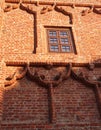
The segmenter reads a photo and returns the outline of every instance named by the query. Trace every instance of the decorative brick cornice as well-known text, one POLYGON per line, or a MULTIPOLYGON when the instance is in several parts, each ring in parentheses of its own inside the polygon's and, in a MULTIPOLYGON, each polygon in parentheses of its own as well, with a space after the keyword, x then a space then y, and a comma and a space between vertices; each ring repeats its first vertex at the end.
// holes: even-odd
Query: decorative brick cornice
POLYGON ((19 4, 15 4, 9 5, 9 4, 5 6, 4 11, 4 12, 8 12, 15 9, 20 8, 22 10, 24 10, 31 14, 36 14, 36 10, 35 12, 32 6, 33 5, 25 5, 21 3, 19 4))
POLYGON ((5 86, 9 86, 13 84, 18 80, 22 79, 26 74, 27 70, 27 65, 26 65, 23 70, 22 73, 18 73, 19 70, 17 69, 14 73, 14 74, 9 76, 9 77, 6 78, 5 86))
MULTIPOLYGON (((58 66, 65 66, 69 63, 67 62, 29 62, 30 66, 45 66, 49 65, 58 66)), ((101 63, 96 63, 98 62, 94 63, 85 63, 87 62, 83 63, 79 63, 81 62, 75 63, 77 62, 73 63, 75 62, 71 62, 73 68, 74 67, 88 67, 90 70, 91 65, 94 65, 96 67, 101 67, 101 63)), ((29 63, 26 62, 20 62, 16 61, 18 62, 7 61, 5 62, 7 66, 23 66, 29 63)))
POLYGON ((57 12, 58 11, 66 15, 70 16, 71 20, 72 23, 73 21, 73 17, 72 13, 66 11, 61 7, 59 8, 58 6, 71 6, 72 8, 79 7, 87 7, 90 9, 86 9, 82 11, 82 16, 83 16, 89 13, 93 12, 97 14, 101 14, 101 9, 98 8, 101 8, 101 5, 99 4, 82 3, 75 3, 61 2, 49 2, 41 1, 27 0, 5 0, 6 3, 13 3, 16 5, 7 5, 4 9, 5 12, 7 12, 13 9, 14 9, 18 8, 21 3, 26 4, 34 4, 38 6, 41 5, 51 5, 51 7, 44 7, 41 11, 41 13, 45 13, 49 11, 52 11, 54 8, 57 12))
POLYGON ((91 6, 90 8, 82 11, 82 16, 84 16, 88 14, 94 12, 92 13, 101 14, 101 9, 97 9, 95 6, 91 6))
MULTIPOLYGON (((16 70, 13 74, 6 78, 5 86, 9 86, 11 85, 17 80, 22 79, 27 73, 27 75, 31 80, 35 81, 45 87, 49 87, 51 83, 54 87, 59 85, 57 84, 59 84, 64 80, 65 80, 70 76, 71 72, 72 64, 70 64, 67 66, 66 67, 66 71, 67 71, 66 73, 62 73, 60 72, 59 74, 55 75, 54 79, 52 81, 51 79, 47 80, 45 76, 46 75, 40 75, 38 71, 40 70, 40 66, 39 69, 35 69, 33 74, 33 72, 31 72, 29 65, 26 64, 24 68, 23 66, 23 71, 19 73, 19 69, 16 70)), ((51 70, 50 66, 49 68, 50 65, 48 64, 47 65, 46 64, 44 68, 46 71, 48 67, 48 70, 51 70)), ((33 66, 32 68, 34 68, 33 66)))
POLYGON ((81 72, 78 74, 76 74, 73 70, 72 68, 72 74, 75 79, 83 83, 87 86, 92 87, 96 86, 97 84, 100 85, 101 85, 101 81, 100 80, 99 82, 100 76, 99 79, 93 80, 89 80, 89 77, 83 74, 83 72, 81 72))
MULTIPOLYGON (((88 79, 90 78, 86 75, 80 70, 79 69, 79 73, 76 73, 73 69, 73 67, 84 67, 88 68, 88 72, 91 71, 95 71, 93 70, 97 67, 101 67, 101 66, 96 66, 98 65, 93 63, 87 64, 75 64, 71 63, 67 64, 62 64, 48 63, 44 64, 46 63, 42 63, 30 64, 30 65, 26 63, 27 64, 23 63, 24 67, 22 67, 23 69, 23 71, 21 72, 17 69, 13 74, 6 78, 5 86, 9 86, 13 84, 16 80, 18 80, 22 78, 26 75, 33 81, 35 81, 40 85, 46 88, 48 88, 51 83, 53 87, 57 86, 64 80, 66 80, 71 76, 78 81, 79 81, 86 85, 86 86, 93 87, 97 86, 101 86, 101 75, 98 79, 98 77, 95 79, 88 79), (60 72, 56 74, 56 73, 54 70, 53 73, 55 73, 55 75, 53 79, 47 79, 45 75, 46 74, 40 74, 40 67, 43 67, 44 71, 49 71, 48 73, 50 73, 50 70, 51 70, 55 67, 57 66, 57 68, 60 66, 64 66, 62 67, 66 68, 65 72, 60 72), (38 69, 35 68, 36 65, 38 69), (29 68, 31 67, 32 69, 29 68), (31 70, 34 69, 33 71, 31 70)), ((16 65, 20 65, 21 67, 21 63, 18 64, 14 63, 12 64, 13 66, 16 65)), ((7 64, 8 65, 10 65, 11 67, 11 64, 7 64)))
POLYGON ((70 24, 73 24, 73 14, 72 13, 67 11, 64 9, 62 8, 64 7, 58 7, 55 3, 54 5, 50 7, 46 6, 48 7, 43 7, 42 11, 41 9, 41 14, 45 14, 46 13, 54 10, 58 12, 60 12, 65 15, 70 17, 70 24))
MULTIPOLYGON (((28 76, 31 81, 35 81, 38 84, 44 87, 48 90, 49 100, 50 119, 50 123, 54 123, 56 119, 55 107, 54 98, 54 91, 55 87, 62 83, 64 81, 62 80, 66 80, 70 77, 71 77, 79 82, 83 83, 84 84, 88 87, 89 87, 93 88, 95 93, 99 109, 101 115, 101 96, 100 92, 101 82, 101 74, 100 76, 96 78, 97 77, 92 77, 92 79, 89 79, 89 77, 86 73, 85 75, 83 70, 75 67, 74 68, 75 64, 70 63, 64 66, 61 66, 66 69, 58 72, 54 70, 56 66, 56 63, 55 65, 52 63, 42 64, 41 62, 40 67, 38 63, 38 65, 27 64, 21 68, 23 68, 22 71, 18 69, 11 75, 10 76, 6 78, 5 86, 9 86, 16 82, 18 80, 22 79, 25 75, 28 76), (43 67, 44 73, 40 72, 43 67), (51 77, 47 79, 47 73, 48 71, 48 76, 49 76, 51 77), (50 75, 52 74, 50 73, 54 73, 52 77, 50 75), (46 75, 45 73, 46 71, 46 75)), ((88 64, 82 64, 81 68, 84 68, 84 66, 89 69, 86 71, 94 71, 94 70, 96 67, 96 65, 92 63, 88 64)), ((14 65, 14 64, 15 63, 11 64, 14 65)), ((24 63, 22 64, 24 65, 24 63)), ((21 63, 20 64, 21 66, 21 63)), ((58 69, 58 66, 57 67, 58 69)))
POLYGON ((82 16, 84 16, 89 13, 93 12, 94 6, 91 6, 90 8, 82 11, 82 16))
MULTIPOLYGON (((34 4, 38 5, 36 4, 41 5, 54 5, 54 2, 50 2, 52 1, 48 2, 42 1, 28 0, 5 0, 6 3, 21 3, 22 2, 23 3, 34 4)), ((78 7, 91 7, 92 6, 92 2, 91 4, 89 3, 84 3, 86 2, 82 3, 78 3, 68 2, 55 2, 57 6, 65 6, 78 7)), ((95 8, 101 8, 101 5, 97 4, 93 4, 95 8)))
POLYGON ((101 14, 101 9, 94 8, 93 11, 93 12, 97 14, 101 14))
POLYGON ((16 9, 20 6, 17 4, 15 5, 6 5, 4 9, 4 12, 8 12, 14 9, 16 9))

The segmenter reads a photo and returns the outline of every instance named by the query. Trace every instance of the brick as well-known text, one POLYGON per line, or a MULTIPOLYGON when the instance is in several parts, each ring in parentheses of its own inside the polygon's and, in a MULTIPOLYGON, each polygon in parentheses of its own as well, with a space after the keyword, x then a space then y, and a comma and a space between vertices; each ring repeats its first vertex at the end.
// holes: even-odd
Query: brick
MULTIPOLYGON (((86 0, 85 2, 82 0, 69 0, 68 2, 71 2, 81 4, 81 7, 61 6, 65 11, 57 11, 54 9, 41 15, 42 8, 48 6, 49 9, 52 5, 45 5, 44 3, 37 6, 33 4, 31 7, 32 12, 28 13, 29 12, 21 9, 22 8, 13 9, 16 5, 9 1, 9 4, 5 1, 5 5, 4 5, 4 1, 0 1, 0 66, 0 122, 1 124, 0 129, 3 130, 101 130, 101 120, 100 116, 101 100, 95 90, 95 89, 84 83, 74 79, 71 73, 68 79, 64 80, 52 89, 48 89, 49 86, 42 85, 39 81, 31 80, 27 73, 20 79, 16 78, 18 74, 20 75, 23 69, 23 65, 26 63, 32 63, 35 65, 30 67, 32 73, 34 74, 35 68, 41 76, 41 80, 47 80, 51 79, 51 83, 60 73, 64 74, 66 70, 65 66, 61 65, 57 67, 58 66, 52 66, 52 63, 63 64, 73 63, 77 64, 72 67, 77 73, 81 72, 91 81, 97 80, 101 81, 101 28, 101 15, 94 12, 89 13, 82 17, 82 11, 90 8, 82 6, 85 3, 90 5, 95 4, 101 6, 100 0, 86 0), (72 30, 74 42, 77 54, 73 53, 53 53, 48 51, 48 46, 46 28, 55 28, 63 28, 70 27, 72 30), (71 17, 63 14, 67 11, 73 14, 73 24, 70 24, 71 17), (5 86, 5 81, 8 81, 15 78, 13 85, 5 86), (7 12, 3 12, 4 6, 8 5, 11 5, 12 8, 7 12), (95 68, 90 70, 87 63, 95 63, 95 68), (47 63, 51 66, 45 67, 42 65, 47 63), (35 12, 32 14, 33 10, 35 12)), ((62 4, 67 3, 67 0, 56 0, 62 4)), ((101 89, 99 86, 99 95, 101 95, 101 89)), ((32 5, 24 3, 24 6, 32 5)), ((44 1, 49 2, 49 0, 44 1)))

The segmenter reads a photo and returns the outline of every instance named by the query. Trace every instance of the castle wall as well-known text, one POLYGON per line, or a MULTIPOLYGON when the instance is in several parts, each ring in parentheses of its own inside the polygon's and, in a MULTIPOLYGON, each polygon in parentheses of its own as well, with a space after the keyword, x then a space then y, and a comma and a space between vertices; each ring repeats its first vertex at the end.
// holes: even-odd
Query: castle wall
POLYGON ((33 4, 28 1, 21 1, 24 3, 19 3, 15 1, 6 0, 0 2, 0 70, 0 125, 1 123, 0 129, 3 130, 87 130, 101 130, 101 62, 101 37, 100 39, 101 31, 101 0, 86 0, 85 2, 80 0, 75 0, 63 1, 59 0, 55 1, 49 1, 37 2, 33 4), (60 29, 64 28, 65 29, 70 28, 72 33, 74 52, 68 53, 63 53, 49 52, 47 30, 48 28, 60 29), (71 5, 65 5, 71 2, 71 5))

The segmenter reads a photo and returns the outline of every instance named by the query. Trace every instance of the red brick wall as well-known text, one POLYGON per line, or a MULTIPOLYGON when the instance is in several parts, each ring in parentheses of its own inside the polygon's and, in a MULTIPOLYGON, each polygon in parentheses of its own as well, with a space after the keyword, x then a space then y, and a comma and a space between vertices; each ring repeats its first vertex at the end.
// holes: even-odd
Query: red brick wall
MULTIPOLYGON (((5 13, 1 9, 0 20, 0 29, 1 27, 0 36, 0 98, 0 117, 1 125, 0 130, 15 130, 13 129, 22 130, 101 130, 101 119, 96 96, 93 88, 86 85, 80 82, 75 80, 71 75, 68 79, 64 81, 54 88, 54 106, 55 120, 52 124, 50 121, 51 116, 48 89, 40 85, 36 82, 31 81, 27 75, 20 80, 18 80, 12 85, 5 87, 4 83, 5 83, 7 77, 12 75, 19 66, 17 65, 15 66, 11 65, 12 62, 16 62, 17 64, 25 62, 29 63, 32 62, 42 62, 47 63, 55 62, 60 63, 64 62, 67 63, 71 62, 76 63, 88 63, 92 62, 101 63, 101 26, 101 14, 97 14, 93 12, 82 16, 82 11, 88 8, 84 7, 77 7, 73 8, 64 6, 63 9, 72 13, 73 15, 73 24, 69 24, 70 17, 63 14, 54 10, 41 15, 40 13, 43 7, 46 7, 46 5, 38 5, 40 6, 33 5, 33 10, 38 14, 31 14, 25 11, 18 8, 5 13), (47 26, 67 27, 71 27, 73 33, 74 41, 76 48, 77 54, 73 53, 49 53, 48 48, 46 30, 47 26), (11 63, 8 67, 7 63, 11 63), (36 49, 36 52, 32 52, 36 49)), ((101 67, 97 68, 97 67, 92 71, 91 71, 85 67, 76 68, 77 70, 81 69, 83 73, 87 76, 92 80, 101 76, 101 67)), ((47 79, 50 73, 52 79, 55 74, 54 70, 51 74, 49 70, 45 69, 41 73, 46 75, 47 79)), ((85 3, 92 3, 100 5, 100 1, 89 0, 91 1, 86 0, 85 3)), ((83 1, 79 1, 79 3, 83 3, 83 1)), ((69 1, 72 2, 77 2, 75 1, 69 1)), ((61 2, 60 0, 57 2, 61 2)), ((66 0, 63 2, 67 2, 66 0)), ((59 70, 58 68, 56 72, 59 70)))
POLYGON ((32 61, 34 57, 35 59, 36 57, 35 61, 56 61, 57 58, 57 62, 67 61, 82 62, 86 62, 91 61, 92 57, 95 57, 96 60, 99 59, 101 47, 99 46, 101 42, 100 37, 101 33, 100 24, 101 21, 100 14, 90 13, 84 16, 81 15, 81 12, 87 8, 80 7, 78 8, 64 7, 65 10, 72 13, 73 15, 73 21, 74 21, 73 25, 69 24, 69 17, 59 12, 53 10, 44 14, 40 14, 41 10, 44 7, 40 5, 39 7, 33 7, 33 10, 37 12, 37 23, 35 23, 35 15, 29 14, 25 11, 18 9, 10 11, 11 12, 4 13, 4 17, 2 29, 2 37, 3 51, 8 55, 5 55, 5 59, 9 61, 14 61, 18 60, 23 61, 27 60, 32 61), (77 55, 73 54, 59 54, 55 53, 53 54, 48 52, 47 37, 46 32, 46 28, 45 26, 71 27, 73 32, 74 40, 77 52, 77 55), (37 28, 37 41, 33 39, 36 38, 35 33, 35 25, 37 28), (37 53, 36 55, 32 54, 35 48, 36 43, 37 45, 36 51, 37 53), (28 54, 25 56, 26 52, 28 54), (40 57, 41 54, 41 59, 40 57))
POLYGON ((5 89, 4 96, 4 102, 3 117, 3 121, 11 122, 32 122, 36 124, 37 123, 41 124, 42 123, 47 123, 48 121, 48 111, 47 90, 43 89, 42 87, 38 87, 35 83, 25 80, 27 79, 22 79, 19 83, 14 85, 13 88, 5 89))

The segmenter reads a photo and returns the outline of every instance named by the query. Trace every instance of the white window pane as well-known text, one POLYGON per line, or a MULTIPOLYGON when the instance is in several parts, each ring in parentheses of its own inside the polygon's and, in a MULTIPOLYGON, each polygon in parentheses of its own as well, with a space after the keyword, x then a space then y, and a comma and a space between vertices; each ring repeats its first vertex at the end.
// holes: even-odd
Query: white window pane
POLYGON ((50 46, 50 51, 52 51, 55 52, 53 51, 58 52, 58 46, 50 46))
POLYGON ((57 34, 57 32, 55 31, 49 31, 49 36, 56 36, 57 34))
POLYGON ((62 46, 62 52, 70 52, 70 46, 62 46))
POLYGON ((68 39, 66 38, 62 38, 60 39, 62 44, 68 44, 68 39))
POLYGON ((57 43, 58 42, 57 38, 50 38, 49 41, 51 43, 57 43))
POLYGON ((66 31, 60 31, 60 36, 64 36, 62 37, 66 36, 65 37, 68 35, 66 31))

